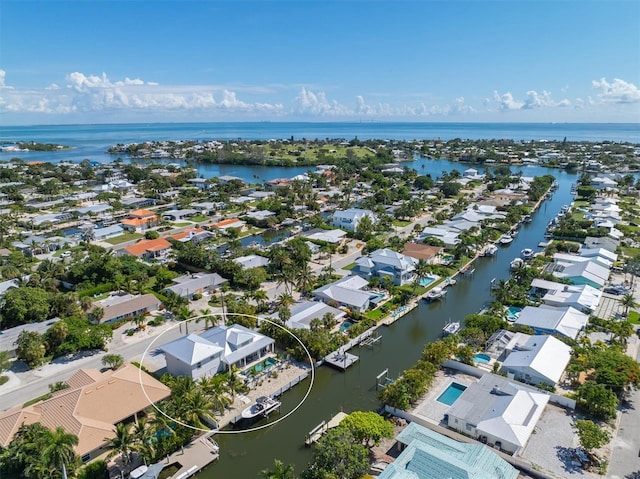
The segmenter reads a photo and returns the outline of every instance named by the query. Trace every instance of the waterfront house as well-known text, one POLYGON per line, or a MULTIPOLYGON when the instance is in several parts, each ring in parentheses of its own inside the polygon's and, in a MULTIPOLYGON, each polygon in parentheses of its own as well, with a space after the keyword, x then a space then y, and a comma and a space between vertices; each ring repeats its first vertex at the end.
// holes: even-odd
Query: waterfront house
POLYGON ((127 218, 120 221, 121 225, 127 230, 141 232, 158 225, 158 217, 152 210, 139 209, 130 212, 127 218))
POLYGON ((557 307, 561 307, 570 306, 587 314, 592 314, 598 306, 602 297, 602 291, 589 285, 571 285, 540 279, 534 279, 531 284, 533 294, 542 297, 542 302, 547 305, 557 307))
POLYGON ((195 294, 211 293, 219 289, 227 280, 216 273, 198 273, 184 275, 173 279, 174 284, 164 289, 165 292, 173 293, 183 298, 192 299, 195 294))
POLYGON ((548 395, 511 381, 501 376, 486 373, 476 382, 468 386, 447 412, 447 426, 479 441, 493 445, 510 454, 516 454, 524 448, 549 400, 548 395))
POLYGON ((536 334, 555 334, 573 339, 576 339, 579 333, 585 329, 590 315, 581 312, 573 307, 557 307, 545 305, 536 307, 530 306, 526 306, 520 313, 514 324, 531 327, 536 334))
POLYGON ((18 406, 0 413, 0 446, 6 447, 11 441, 21 425, 39 423, 46 428, 54 430, 61 425, 65 432, 77 436, 79 442, 73 449, 84 463, 104 454, 109 451, 108 441, 115 437, 115 425, 122 422, 131 423, 151 405, 169 397, 171 393, 169 388, 137 367, 127 364, 116 370, 107 370, 103 372, 95 369, 80 369, 64 382, 70 387, 56 392, 50 398, 25 407, 18 406))
POLYGON ((574 255, 569 255, 563 254, 560 256, 554 255, 554 262, 547 267, 547 272, 551 272, 555 277, 567 279, 572 284, 578 285, 587 284, 595 288, 602 288, 607 281, 610 273, 609 269, 589 259, 574 255))
POLYGON ((208 240, 213 236, 213 233, 202 228, 197 227, 195 228, 184 228, 181 232, 171 235, 166 236, 165 239, 169 240, 173 240, 179 242, 184 243, 188 242, 197 243, 208 240))
POLYGON ((378 477, 380 479, 435 479, 452 478, 517 479, 520 472, 485 445, 460 442, 434 431, 415 422, 411 422, 397 435, 395 447, 401 451, 397 458, 391 463, 387 465, 378 477))
POLYGON ((367 310, 371 304, 379 296, 364 290, 368 285, 368 281, 361 277, 357 276, 347 276, 341 279, 323 286, 313 291, 312 294, 315 298, 320 300, 329 305, 334 306, 347 308, 361 313, 367 310))
POLYGON ((311 329, 311 323, 315 320, 321 320, 326 314, 331 314, 338 323, 346 316, 346 312, 328 305, 323 302, 302 300, 295 303, 290 309, 291 316, 285 323, 287 327, 294 329, 311 329))
POLYGON ((614 179, 604 176, 597 176, 591 178, 590 185, 599 190, 609 190, 614 189, 618 187, 618 183, 614 179))
POLYGON ((165 258, 168 254, 172 247, 170 242, 163 238, 158 238, 153 240, 143 239, 132 245, 126 247, 118 254, 128 254, 139 258, 148 260, 165 258))
POLYGON ((453 231, 442 225, 434 227, 425 227, 422 232, 417 239, 418 242, 424 242, 425 239, 430 238, 434 238, 442 241, 445 246, 451 248, 461 242, 459 238, 460 231, 453 231))
POLYGON ((620 242, 612 237, 586 237, 584 243, 584 248, 602 248, 607 250, 611 252, 615 252, 619 246, 620 242))
POLYGON ((211 188, 211 184, 209 180, 208 179, 200 178, 192 178, 187 180, 191 185, 201 190, 207 190, 211 188))
POLYGON ((507 349, 506 357, 502 361, 501 373, 506 374, 508 378, 534 385, 543 384, 554 386, 559 382, 571 358, 572 349, 567 345, 553 336, 547 335, 519 335, 521 341, 513 345, 511 349, 507 349))
POLYGON ((99 228, 95 228, 93 231, 94 239, 97 241, 102 241, 122 235, 124 232, 122 225, 118 224, 114 224, 116 225, 112 225, 105 227, 99 228))
POLYGON ((346 210, 337 210, 334 212, 331 224, 335 227, 354 232, 357 231, 359 224, 363 217, 368 216, 374 225, 377 221, 377 218, 371 210, 355 208, 351 208, 346 210))
POLYGON ((209 329, 198 335, 192 333, 160 346, 165 356, 168 373, 177 376, 189 376, 195 379, 227 371, 234 367, 241 369, 269 354, 273 353, 275 341, 269 337, 237 324, 227 326, 219 326, 209 329))
POLYGON ((135 295, 127 294, 122 295, 113 295, 107 298, 93 303, 94 307, 101 307, 104 312, 103 316, 97 321, 101 324, 106 324, 129 319, 135 316, 144 315, 152 311, 158 310, 162 303, 152 294, 135 295))
POLYGON ((401 286, 411 282, 415 277, 415 271, 416 259, 385 248, 376 250, 365 257, 361 257, 356 260, 356 266, 352 271, 353 274, 357 274, 368 280, 375 276, 382 278, 389 278, 394 285, 401 286))
POLYGON ((237 228, 242 229, 246 223, 236 218, 232 218, 228 219, 222 220, 212 225, 215 229, 224 231, 230 228, 237 228))
POLYGON ((579 254, 581 257, 588 258, 593 261, 607 268, 611 268, 618 258, 618 255, 614 252, 612 252, 604 248, 580 248, 579 254))
POLYGON ((422 243, 406 242, 401 252, 404 256, 408 256, 418 260, 422 259, 429 264, 439 264, 444 248, 436 246, 427 245, 422 243))
POLYGON ((238 257, 233 259, 234 262, 241 265, 242 269, 246 270, 258 267, 266 267, 269 263, 269 259, 266 257, 258 255, 249 255, 238 257))

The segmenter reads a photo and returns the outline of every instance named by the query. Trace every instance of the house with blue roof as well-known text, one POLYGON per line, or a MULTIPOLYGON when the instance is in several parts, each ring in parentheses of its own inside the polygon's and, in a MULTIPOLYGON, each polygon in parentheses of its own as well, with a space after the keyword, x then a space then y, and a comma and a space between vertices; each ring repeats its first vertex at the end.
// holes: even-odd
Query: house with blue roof
POLYGON ((402 451, 395 461, 388 465, 378 477, 384 479, 467 479, 471 478, 494 479, 516 479, 520 472, 500 457, 485 445, 459 442, 455 440, 412 422, 396 436, 397 445, 402 451))
POLYGON ((414 258, 402 254, 385 248, 376 250, 371 253, 366 257, 361 257, 356 260, 356 267, 351 272, 370 280, 374 275, 383 278, 388 277, 394 285, 400 286, 412 282, 415 278, 415 267, 418 261, 414 258))

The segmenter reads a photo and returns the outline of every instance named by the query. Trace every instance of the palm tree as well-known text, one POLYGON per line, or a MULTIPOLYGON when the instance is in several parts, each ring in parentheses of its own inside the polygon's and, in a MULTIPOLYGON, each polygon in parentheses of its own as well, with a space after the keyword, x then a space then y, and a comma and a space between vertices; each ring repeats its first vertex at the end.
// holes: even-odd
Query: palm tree
POLYGON ((211 401, 215 410, 222 414, 224 413, 226 409, 232 402, 229 396, 229 391, 227 385, 214 376, 206 376, 199 379, 199 386, 211 401))
POLYGON ((115 429, 115 436, 111 438, 105 438, 108 446, 112 450, 107 457, 110 458, 120 453, 125 464, 129 464, 131 462, 132 456, 131 458, 132 447, 135 441, 135 437, 130 432, 127 425, 118 422, 115 429))
POLYGON ((55 431, 47 430, 45 434, 46 441, 46 445, 42 451, 42 457, 46 465, 54 468, 61 467, 63 479, 67 479, 67 465, 71 466, 75 465, 77 458, 75 453, 73 447, 78 445, 78 437, 72 434, 66 433, 63 427, 58 426, 55 431))
POLYGON ((182 411, 181 418, 188 424, 200 428, 206 427, 204 423, 210 423, 214 421, 211 412, 214 407, 213 402, 205 395, 203 391, 199 389, 196 389, 188 394, 186 396, 184 404, 185 407, 182 411))
POLYGON ((312 270, 308 264, 307 264, 300 268, 297 274, 298 286, 300 291, 305 295, 309 293, 313 286, 315 282, 315 276, 312 270))
POLYGON ((256 302, 260 310, 264 310, 265 308, 266 302, 268 298, 268 295, 266 291, 262 289, 258 289, 252 293, 253 298, 256 302))
POLYGON ((275 459, 273 465, 273 469, 266 469, 262 470, 260 474, 262 478, 269 479, 295 479, 296 477, 293 465, 290 464, 285 466, 281 460, 275 459))
POLYGON ((228 373, 228 376, 226 381, 226 385, 231 395, 233 401, 235 400, 235 396, 236 392, 243 392, 246 388, 243 381, 237 373, 237 368, 232 366, 228 373))
POLYGON ((625 307, 625 316, 628 316, 629 309, 638 307, 638 303, 636 302, 632 293, 628 293, 623 296, 621 300, 621 304, 625 307))

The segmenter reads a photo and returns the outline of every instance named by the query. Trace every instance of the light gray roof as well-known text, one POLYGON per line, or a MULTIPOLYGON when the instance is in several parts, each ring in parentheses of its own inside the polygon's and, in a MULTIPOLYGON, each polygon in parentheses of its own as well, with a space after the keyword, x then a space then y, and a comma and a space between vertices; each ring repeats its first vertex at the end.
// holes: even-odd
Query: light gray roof
POLYGON ((311 322, 315 319, 320 319, 327 313, 333 314, 336 319, 339 319, 345 316, 345 312, 321 302, 313 301, 300 301, 293 305, 290 310, 291 312, 291 317, 286 323, 287 326, 295 328, 303 328, 308 329, 311 322))
POLYGON ((233 259, 233 261, 241 265, 243 269, 249 269, 257 267, 263 267, 269 265, 269 259, 263 256, 257 255, 249 255, 245 256, 238 257, 233 259))
POLYGON ((251 330, 240 325, 235 324, 230 326, 221 326, 207 330, 201 334, 201 337, 215 344, 224 348, 222 360, 225 363, 230 365, 249 355, 259 351, 274 343, 273 339, 251 330))
POLYGON ((575 339, 580 331, 585 328, 588 321, 588 315, 583 313, 572 307, 556 307, 544 305, 538 307, 526 306, 520 313, 514 324, 526 325, 540 331, 549 331, 556 332, 565 336, 575 339))
POLYGON ((60 318, 54 318, 38 323, 31 323, 18 326, 0 331, 0 351, 13 351, 16 347, 15 342, 22 331, 27 331, 43 333, 51 326, 60 320, 60 318))
POLYGON ((210 274, 197 275, 195 276, 187 275, 173 279, 177 283, 164 289, 174 293, 180 296, 189 296, 200 290, 208 288, 214 288, 228 281, 216 273, 208 273, 210 274))
POLYGON ((549 400, 549 395, 533 391, 529 388, 520 387, 503 377, 492 374, 485 374, 477 382, 470 385, 449 409, 449 416, 461 419, 465 423, 473 425, 478 432, 493 436, 520 447, 525 445, 546 405, 549 400))
POLYGON ((172 356, 182 362, 193 366, 204 360, 222 352, 224 348, 209 341, 195 334, 190 334, 163 345, 159 348, 166 354, 172 356))
POLYGON ((560 379, 571 358, 571 348, 561 341, 552 336, 546 335, 536 335, 530 337, 526 343, 520 346, 522 350, 516 351, 512 351, 502 363, 502 368, 521 371, 531 370, 539 376, 547 378, 550 382, 557 383, 560 379))

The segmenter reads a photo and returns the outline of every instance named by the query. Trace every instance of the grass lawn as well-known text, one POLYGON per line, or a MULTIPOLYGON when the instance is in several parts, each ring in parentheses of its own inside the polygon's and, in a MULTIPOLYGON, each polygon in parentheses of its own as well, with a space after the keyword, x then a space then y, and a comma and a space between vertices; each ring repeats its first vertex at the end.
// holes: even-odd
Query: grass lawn
POLYGON ((380 309, 374 309, 376 310, 372 310, 365 313, 364 314, 365 317, 374 321, 378 321, 384 314, 380 309))
POLYGON ((183 227, 190 226, 193 224, 190 222, 173 222, 172 225, 174 227, 183 227))
POLYGON ((201 222, 210 221, 208 220, 211 219, 206 216, 199 214, 198 214, 191 216, 189 219, 194 222, 201 222))
POLYGON ((640 324, 640 313, 636 311, 630 310, 628 316, 628 320, 633 324, 640 324))
POLYGON ((411 224, 411 222, 409 221, 395 220, 391 223, 395 226, 398 227, 405 227, 411 224))
POLYGON ((347 270, 351 270, 356 267, 356 263, 354 262, 350 264, 343 267, 342 269, 347 270))
POLYGON ((110 238, 103 241, 113 245, 117 245, 125 242, 141 238, 144 236, 142 233, 137 233, 127 232, 123 234, 116 237, 110 238))
POLYGON ((621 247, 621 249, 624 255, 633 258, 640 257, 640 250, 639 248, 625 247, 621 247))

